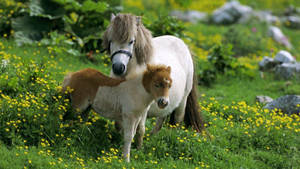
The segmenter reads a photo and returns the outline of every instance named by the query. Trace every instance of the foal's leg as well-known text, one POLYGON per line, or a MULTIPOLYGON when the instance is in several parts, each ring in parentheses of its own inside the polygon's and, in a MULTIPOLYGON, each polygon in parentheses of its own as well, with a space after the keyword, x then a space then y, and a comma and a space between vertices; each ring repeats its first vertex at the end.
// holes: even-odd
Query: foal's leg
POLYGON ((145 134, 145 125, 147 114, 146 112, 142 117, 139 123, 137 131, 137 149, 140 149, 142 147, 144 134, 145 134))
POLYGON ((161 127, 162 128, 164 120, 165 122, 166 117, 158 117, 156 120, 156 124, 153 129, 152 128, 151 134, 156 134, 159 130, 160 132, 161 127))
POLYGON ((129 115, 124 115, 123 118, 122 125, 124 132, 124 140, 123 155, 125 159, 126 162, 129 162, 130 160, 130 155, 131 143, 133 138, 135 134, 135 127, 137 119, 129 115))

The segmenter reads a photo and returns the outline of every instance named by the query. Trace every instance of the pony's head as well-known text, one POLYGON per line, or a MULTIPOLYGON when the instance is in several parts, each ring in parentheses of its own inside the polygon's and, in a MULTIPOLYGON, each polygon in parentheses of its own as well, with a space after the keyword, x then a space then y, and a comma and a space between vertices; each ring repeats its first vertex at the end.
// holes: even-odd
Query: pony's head
POLYGON ((163 65, 156 65, 154 66, 147 64, 147 69, 144 73, 143 78, 143 86, 145 87, 146 91, 152 95, 156 102, 159 108, 163 109, 164 108, 169 104, 169 88, 170 90, 172 84, 171 73, 171 68, 169 65, 168 67, 163 65))
MULTIPOLYGON (((149 30, 144 27, 141 21, 141 17, 136 16, 129 14, 118 14, 118 16, 112 15, 110 24, 104 33, 103 38, 103 47, 109 52, 112 63, 112 71, 113 75, 118 77, 122 77, 126 76, 127 72, 129 72, 131 68, 137 65, 142 65, 148 63, 149 59, 152 55, 153 51, 151 42, 152 36, 149 30)), ((132 68, 133 70, 136 68, 132 68)))

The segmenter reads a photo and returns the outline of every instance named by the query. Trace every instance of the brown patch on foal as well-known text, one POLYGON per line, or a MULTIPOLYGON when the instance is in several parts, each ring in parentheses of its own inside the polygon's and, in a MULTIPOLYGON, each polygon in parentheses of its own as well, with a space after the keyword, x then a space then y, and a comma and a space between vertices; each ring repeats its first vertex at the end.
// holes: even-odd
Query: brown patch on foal
MULTIPOLYGON (((168 92, 168 90, 171 86, 172 84, 172 80, 170 76, 171 71, 171 67, 169 65, 168 67, 164 65, 151 65, 147 64, 147 69, 144 73, 143 79, 142 82, 144 87, 148 93, 153 93, 153 90, 155 90, 158 92, 168 92), (152 89, 155 87, 157 89, 152 89)), ((169 93, 165 93, 164 96, 167 96, 168 94, 169 93)))
POLYGON ((73 107, 78 108, 80 108, 87 100, 89 104, 91 104, 95 97, 99 86, 109 86, 111 87, 116 86, 126 80, 124 79, 116 79, 109 77, 94 69, 88 68, 72 73, 71 73, 65 77, 63 84, 63 91, 65 91, 67 87, 69 87, 74 90, 73 91, 70 95, 71 95, 73 107))

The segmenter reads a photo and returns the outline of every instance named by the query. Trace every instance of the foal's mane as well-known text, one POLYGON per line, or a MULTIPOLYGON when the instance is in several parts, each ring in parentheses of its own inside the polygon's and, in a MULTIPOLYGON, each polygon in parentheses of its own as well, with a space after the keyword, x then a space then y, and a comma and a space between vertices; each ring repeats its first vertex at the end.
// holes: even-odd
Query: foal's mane
POLYGON ((141 21, 141 17, 129 14, 118 14, 112 21, 108 28, 106 30, 103 35, 103 45, 104 49, 107 49, 109 53, 110 52, 109 45, 110 45, 110 41, 116 41, 120 43, 125 43, 130 41, 133 36, 135 39, 134 51, 137 62, 140 65, 144 63, 148 63, 153 53, 152 38, 151 32, 147 29, 144 26, 141 21))

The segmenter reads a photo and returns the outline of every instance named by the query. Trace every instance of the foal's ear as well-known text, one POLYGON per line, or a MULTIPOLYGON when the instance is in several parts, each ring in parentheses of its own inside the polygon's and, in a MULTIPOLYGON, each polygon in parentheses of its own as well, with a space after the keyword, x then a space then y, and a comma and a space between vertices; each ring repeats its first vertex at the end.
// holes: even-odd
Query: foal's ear
POLYGON ((112 12, 110 21, 112 22, 116 16, 115 16, 112 12))
POLYGON ((170 74, 171 72, 171 67, 169 66, 168 65, 167 70, 170 74))
POLYGON ((136 16, 136 19, 137 25, 140 25, 142 21, 141 22, 142 18, 141 16, 136 16))

